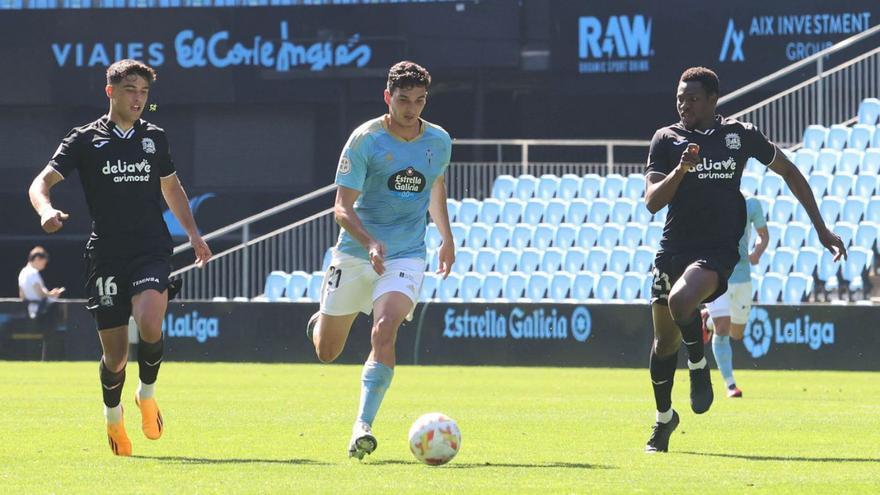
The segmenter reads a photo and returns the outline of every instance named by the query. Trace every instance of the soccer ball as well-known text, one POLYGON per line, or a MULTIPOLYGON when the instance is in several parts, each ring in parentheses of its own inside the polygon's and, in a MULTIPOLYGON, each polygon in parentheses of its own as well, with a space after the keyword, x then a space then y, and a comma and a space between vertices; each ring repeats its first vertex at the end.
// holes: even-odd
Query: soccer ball
POLYGON ((409 445, 414 456, 423 463, 430 465, 442 465, 447 463, 455 457, 461 447, 461 433, 455 421, 444 414, 438 413, 429 413, 421 416, 415 421, 409 431, 409 445))

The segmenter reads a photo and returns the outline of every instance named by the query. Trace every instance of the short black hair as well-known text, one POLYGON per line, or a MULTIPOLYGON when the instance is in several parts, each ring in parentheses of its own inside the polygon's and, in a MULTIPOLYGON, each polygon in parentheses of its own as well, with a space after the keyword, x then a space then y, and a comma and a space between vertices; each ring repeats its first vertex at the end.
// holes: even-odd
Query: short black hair
POLYGON ((431 83, 431 77, 428 71, 423 67, 411 61, 402 61, 393 65, 389 70, 387 82, 387 90, 393 93, 394 88, 401 89, 405 89, 415 87, 424 87, 428 89, 431 83))
POLYGON ((697 81, 701 83, 707 94, 711 94, 720 95, 720 84, 719 79, 715 72, 710 69, 703 67, 691 67, 684 71, 680 79, 681 82, 686 82, 697 81))
POLYGON ((37 259, 48 259, 48 254, 42 246, 35 246, 30 252, 28 256, 28 262, 32 262, 37 259))
POLYGON ((106 74, 107 84, 118 84, 124 79, 133 74, 143 77, 149 84, 154 83, 157 78, 156 71, 151 67, 139 61, 131 59, 124 59, 115 62, 107 68, 106 74))

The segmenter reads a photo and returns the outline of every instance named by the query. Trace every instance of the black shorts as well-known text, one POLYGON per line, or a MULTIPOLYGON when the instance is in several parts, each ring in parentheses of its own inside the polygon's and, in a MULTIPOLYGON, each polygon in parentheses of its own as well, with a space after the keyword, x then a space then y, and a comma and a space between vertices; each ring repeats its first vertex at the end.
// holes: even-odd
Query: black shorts
POLYGON ((98 330, 102 330, 127 325, 132 311, 131 301, 132 297, 143 291, 152 289, 161 293, 168 289, 168 300, 172 299, 179 290, 179 281, 173 282, 169 280, 171 269, 169 253, 151 254, 128 257, 104 257, 87 252, 85 256, 87 278, 85 287, 88 300, 86 308, 94 315, 98 330))
POLYGON ((735 250, 722 250, 705 250, 688 253, 673 253, 659 252, 654 260, 652 293, 651 304, 657 304, 668 305, 668 296, 672 287, 689 266, 693 265, 714 271, 720 276, 717 290, 702 302, 706 303, 713 301, 725 293, 728 287, 728 279, 739 259, 739 253, 735 250))

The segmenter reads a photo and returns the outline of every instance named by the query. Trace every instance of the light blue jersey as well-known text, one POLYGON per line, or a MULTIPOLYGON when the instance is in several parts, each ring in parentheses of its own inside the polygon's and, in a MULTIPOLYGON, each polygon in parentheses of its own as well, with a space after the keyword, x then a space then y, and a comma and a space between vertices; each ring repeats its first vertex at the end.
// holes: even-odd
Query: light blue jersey
MULTIPOLYGON (((335 183, 361 192, 353 207, 368 233, 386 246, 386 260, 401 258, 426 258, 425 238, 426 216, 435 179, 445 172, 451 157, 451 139, 445 129, 422 120, 422 133, 411 141, 406 141, 390 133, 384 123, 384 116, 363 123, 352 133, 342 152, 338 166, 335 183)), ((369 260, 367 249, 342 228, 336 249, 343 253, 369 260)))
POLYGON ((748 257, 749 254, 750 232, 753 225, 755 229, 761 228, 766 226, 766 222, 760 201, 756 198, 751 196, 746 198, 747 218, 744 234, 739 241, 738 248, 740 259, 729 278, 729 283, 741 283, 750 282, 751 278, 751 266, 748 257))

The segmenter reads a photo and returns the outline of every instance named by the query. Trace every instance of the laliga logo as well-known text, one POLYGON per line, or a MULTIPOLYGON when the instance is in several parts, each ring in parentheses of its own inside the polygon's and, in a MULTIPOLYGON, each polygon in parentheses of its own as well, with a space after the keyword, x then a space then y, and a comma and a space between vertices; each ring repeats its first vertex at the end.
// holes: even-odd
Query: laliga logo
POLYGON ((811 322, 809 314, 792 321, 784 321, 780 318, 771 319, 767 311, 762 308, 756 308, 752 314, 745 330, 743 341, 746 348, 754 358, 760 358, 768 353, 772 341, 779 345, 800 344, 808 346, 811 350, 816 351, 824 345, 833 345, 835 341, 835 327, 833 323, 816 321, 811 322))
POLYGON ((743 342, 746 348, 751 354, 753 358, 758 358, 768 353, 772 338, 772 326, 767 311, 762 308, 756 308, 752 313, 744 332, 743 342))
POLYGON ((176 317, 169 312, 163 322, 163 330, 168 337, 193 338, 199 343, 203 343, 209 338, 217 338, 219 335, 219 320, 215 317, 200 317, 196 310, 191 313, 180 317, 176 317))

